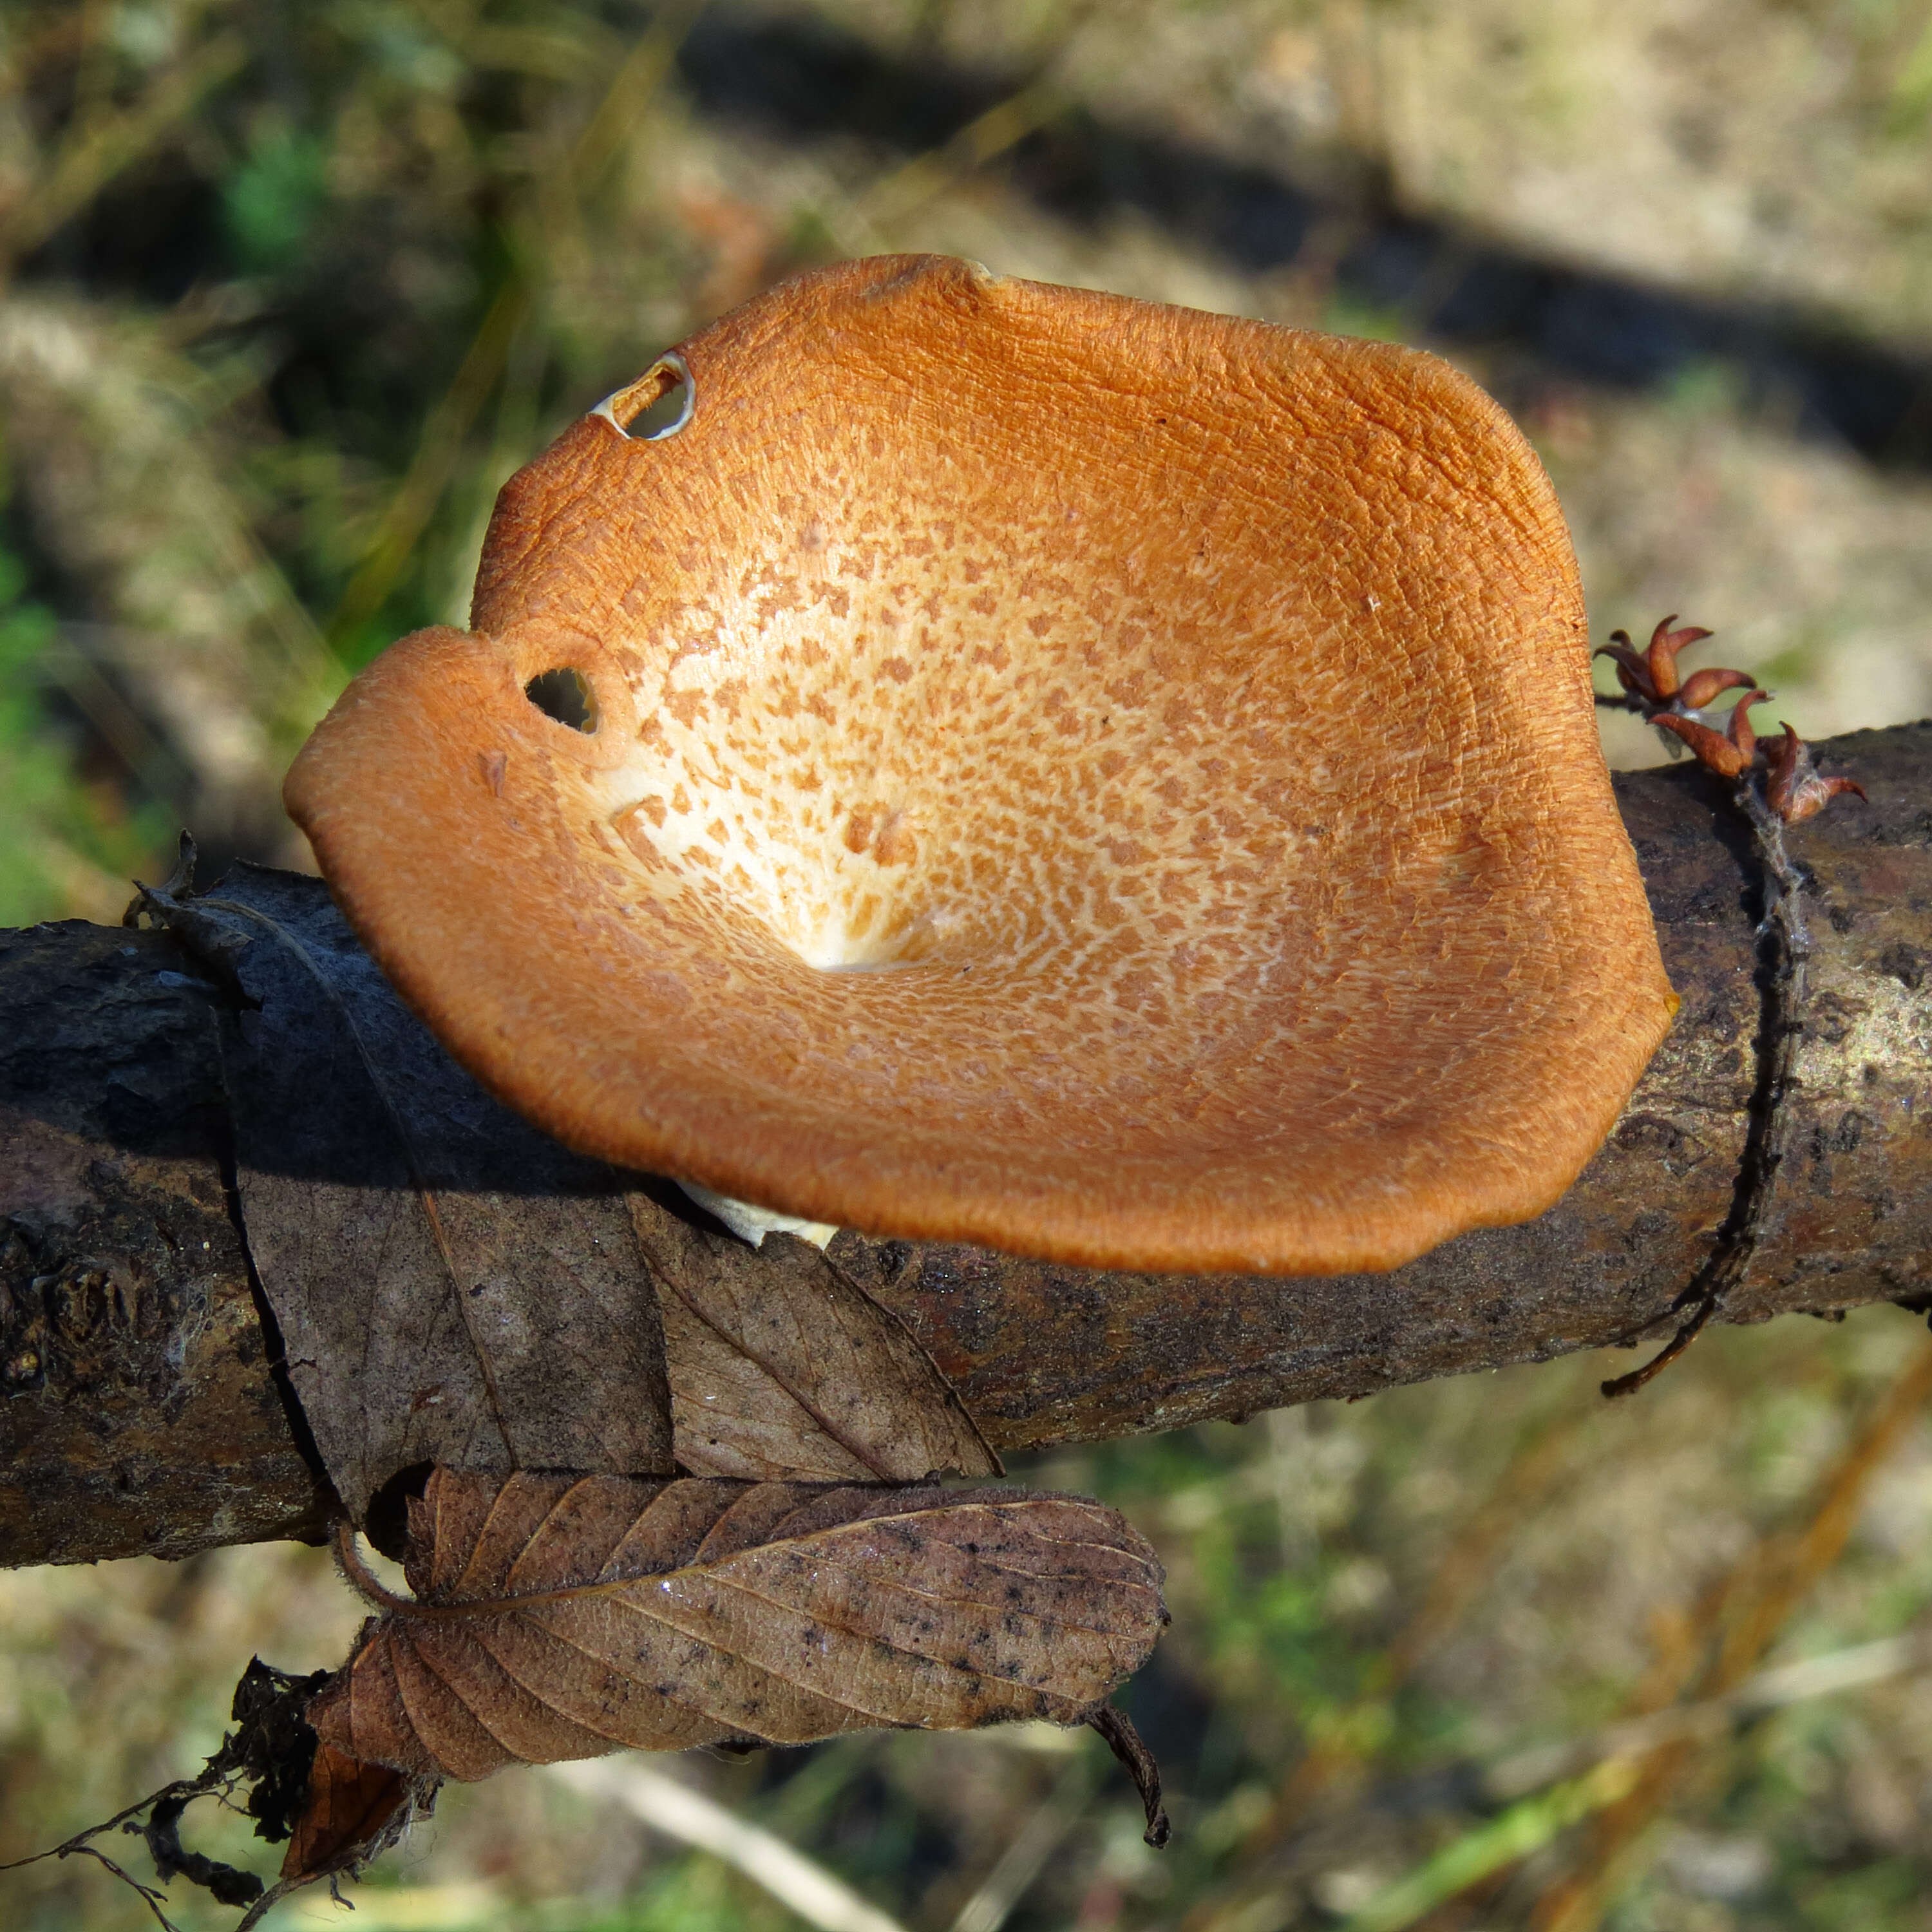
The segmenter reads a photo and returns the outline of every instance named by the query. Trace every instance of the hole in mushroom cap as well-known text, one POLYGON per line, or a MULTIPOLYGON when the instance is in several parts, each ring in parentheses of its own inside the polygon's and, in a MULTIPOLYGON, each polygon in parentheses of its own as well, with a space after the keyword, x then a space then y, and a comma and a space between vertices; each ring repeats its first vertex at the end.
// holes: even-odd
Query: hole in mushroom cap
POLYGON ((589 735, 598 729, 598 712, 595 695, 584 674, 572 667, 560 667, 547 670, 531 679, 524 688, 526 696, 536 707, 556 723, 589 735))
POLYGON ((694 388, 688 369, 680 358, 668 355, 629 390, 620 392, 604 406, 603 412, 629 439, 643 440, 664 440, 678 433, 690 421, 694 403, 694 388))

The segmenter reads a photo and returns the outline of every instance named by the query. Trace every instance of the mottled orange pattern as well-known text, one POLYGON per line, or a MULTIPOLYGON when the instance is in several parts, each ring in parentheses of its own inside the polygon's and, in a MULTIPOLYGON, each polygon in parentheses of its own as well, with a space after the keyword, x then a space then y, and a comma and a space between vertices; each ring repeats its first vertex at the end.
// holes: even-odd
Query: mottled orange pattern
POLYGON ((1117 1266, 1312 1273, 1393 1266, 1464 1228, 1528 1217, 1554 1201, 1599 1143, 1667 1025, 1672 1003, 1598 745, 1574 560, 1548 481, 1506 416, 1446 364, 1418 352, 998 278, 959 261, 896 256, 844 265, 776 289, 681 346, 694 406, 676 433, 646 440, 618 428, 672 379, 662 365, 576 425, 504 489, 485 548, 470 632, 424 632, 394 647, 353 686, 290 774, 287 798, 356 928, 453 1052, 511 1102, 575 1145, 808 1217, 1117 1266), (531 678, 566 666, 591 688, 595 730, 556 723, 524 695, 531 678))

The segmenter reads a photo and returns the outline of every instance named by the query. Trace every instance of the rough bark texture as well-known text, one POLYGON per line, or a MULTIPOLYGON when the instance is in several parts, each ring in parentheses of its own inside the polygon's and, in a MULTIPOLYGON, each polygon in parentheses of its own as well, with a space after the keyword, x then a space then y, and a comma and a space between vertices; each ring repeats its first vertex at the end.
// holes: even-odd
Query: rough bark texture
POLYGON ((320 1534, 328 1496, 297 1442, 299 1420, 278 1387, 226 1179, 229 1126, 219 1066, 214 990, 170 938, 72 922, 0 934, 0 1564, 62 1562, 144 1552, 177 1557, 223 1543, 320 1534))
MULTIPOLYGON (((1606 1145, 1566 1199, 1535 1223, 1466 1235, 1394 1274, 1319 1280, 1128 1276, 1052 1266, 968 1249, 839 1235, 832 1258, 926 1344, 995 1449, 1144 1430, 1668 1333, 1667 1312, 1730 1210, 1754 1095, 1763 1016, 1758 868, 1724 787, 1682 766, 1618 781, 1683 1012, 1606 1145)), ((0 936, 0 1562, 59 1561, 314 1533, 326 1496, 297 1442, 303 1425, 273 1374, 226 1168, 229 1127, 217 1040, 221 993, 172 939, 70 924, 0 936)), ((1820 750, 1821 768, 1858 778, 1872 802, 1845 800, 1791 834, 1792 855, 1813 874, 1811 992, 1789 1157, 1777 1180, 1768 1237, 1729 1319, 1927 1295, 1932 1282, 1932 723, 1843 739, 1820 750)), ((761 1254, 775 1270, 798 1266, 795 1244, 776 1238, 761 1254)))

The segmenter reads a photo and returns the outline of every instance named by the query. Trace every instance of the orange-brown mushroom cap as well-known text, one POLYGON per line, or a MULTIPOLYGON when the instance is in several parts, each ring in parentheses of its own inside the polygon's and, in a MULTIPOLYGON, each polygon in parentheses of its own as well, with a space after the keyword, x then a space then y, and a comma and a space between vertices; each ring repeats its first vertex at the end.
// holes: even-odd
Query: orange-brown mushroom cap
POLYGON ((297 761, 286 795, 356 929, 453 1054, 512 1106, 577 1148, 811 1219, 1123 1268, 1315 1273, 1393 1267, 1462 1229, 1528 1218, 1558 1198, 1607 1132, 1675 1007, 1597 741, 1585 626, 1572 552, 1548 480, 1508 418, 1475 386, 1427 355, 1006 278, 955 260, 897 256, 849 263, 784 284, 722 320, 564 436, 505 488, 488 536, 469 633, 433 629, 400 642, 358 679, 297 761), (688 420, 650 440, 619 426, 687 370, 688 420))

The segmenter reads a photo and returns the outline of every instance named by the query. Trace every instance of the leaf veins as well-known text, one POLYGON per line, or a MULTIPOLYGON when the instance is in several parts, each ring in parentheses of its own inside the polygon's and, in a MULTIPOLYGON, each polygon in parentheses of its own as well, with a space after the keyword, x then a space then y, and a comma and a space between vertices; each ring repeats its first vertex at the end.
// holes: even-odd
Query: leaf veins
POLYGON ((595 1756, 625 1746, 671 1750, 734 1740, 795 1744, 877 1725, 958 1729, 1021 1718, 1083 1724, 1148 1657, 1166 1619, 1157 1558, 1118 1514, 1086 1499, 1015 1491, 563 1476, 480 1477, 438 1468, 410 1510, 408 1600, 361 1580, 386 1612, 366 1627, 355 1655, 308 1708, 323 1744, 351 1758, 420 1774, 474 1780, 517 1760, 537 1762, 595 1756))
POLYGON ((939 1471, 983 1477, 1001 1473, 999 1463, 942 1373, 897 1317, 871 1298, 814 1246, 788 1237, 772 1237, 756 1252, 734 1239, 706 1235, 678 1220, 641 1193, 628 1197, 637 1239, 657 1281, 676 1462, 694 1474, 758 1479, 915 1482, 939 1471))

